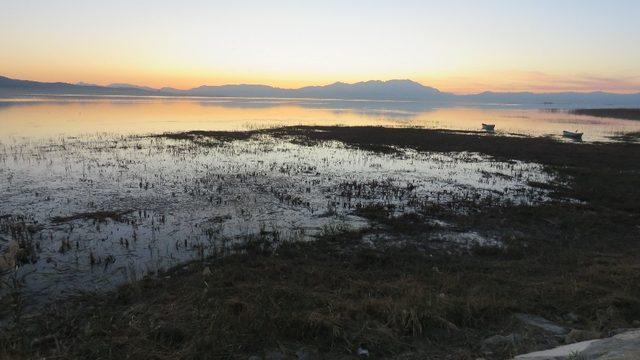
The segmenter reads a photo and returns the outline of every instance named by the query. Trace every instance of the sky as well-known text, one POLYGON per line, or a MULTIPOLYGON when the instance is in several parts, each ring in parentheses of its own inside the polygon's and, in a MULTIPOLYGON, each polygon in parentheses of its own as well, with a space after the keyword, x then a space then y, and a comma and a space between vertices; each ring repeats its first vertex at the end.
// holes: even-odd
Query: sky
POLYGON ((289 87, 369 80, 411 79, 444 91, 467 93, 483 91, 583 91, 640 92, 640 1, 632 0, 326 0, 319 1, 195 0, 109 0, 0 0, 0 75, 42 81, 86 82, 99 84, 128 83, 158 87, 188 88, 205 84, 257 83, 289 87))

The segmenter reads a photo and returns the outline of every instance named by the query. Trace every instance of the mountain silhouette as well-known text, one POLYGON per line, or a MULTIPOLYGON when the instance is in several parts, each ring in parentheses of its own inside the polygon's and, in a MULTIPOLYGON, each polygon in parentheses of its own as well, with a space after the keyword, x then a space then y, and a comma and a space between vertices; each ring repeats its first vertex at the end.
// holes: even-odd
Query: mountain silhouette
POLYGON ((209 86, 205 85, 185 90, 166 87, 159 89, 129 84, 114 84, 103 86, 83 83, 75 84, 59 82, 54 83, 12 79, 7 77, 0 76, 0 96, 43 95, 98 95, 175 96, 234 97, 279 98, 310 98, 323 99, 421 101, 439 103, 451 103, 487 105, 492 104, 542 104, 546 105, 567 104, 626 106, 640 106, 640 93, 630 94, 620 94, 601 92, 571 92, 549 93, 517 92, 483 92, 478 94, 460 95, 443 92, 408 79, 383 81, 375 80, 353 83, 338 82, 321 86, 310 86, 294 89, 280 88, 266 85, 248 84, 209 86))
POLYGON ((100 86, 82 83, 82 85, 59 82, 40 82, 24 80, 18 80, 0 76, 0 96, 33 95, 151 95, 152 92, 147 90, 131 88, 110 87, 100 86))

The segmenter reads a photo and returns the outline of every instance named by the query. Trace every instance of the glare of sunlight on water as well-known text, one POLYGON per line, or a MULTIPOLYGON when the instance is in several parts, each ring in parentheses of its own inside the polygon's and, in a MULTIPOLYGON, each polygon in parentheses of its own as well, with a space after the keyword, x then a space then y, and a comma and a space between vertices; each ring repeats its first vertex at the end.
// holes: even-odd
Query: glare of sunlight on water
POLYGON ((107 97, 89 98, 55 97, 56 98, 11 99, 0 100, 0 141, 24 137, 75 136, 83 134, 108 133, 127 135, 197 130, 242 130, 290 125, 405 126, 460 130, 479 130, 482 123, 495 123, 498 134, 512 133, 535 136, 558 135, 564 130, 584 132, 585 141, 606 141, 616 133, 640 130, 640 122, 634 121, 572 115, 566 112, 508 107, 442 107, 416 102, 315 100, 311 99, 188 98, 148 98, 107 97))
MULTIPOLYGON (((446 203, 461 199, 495 202, 535 203, 547 201, 547 191, 528 185, 555 180, 538 165, 520 162, 501 162, 473 153, 433 154, 408 150, 395 154, 380 154, 349 148, 334 142, 310 146, 264 137, 199 146, 187 140, 96 135, 73 138, 55 138, 0 146, 0 236, 0 257, 16 244, 30 253, 15 273, 32 300, 72 293, 78 290, 101 290, 194 259, 227 251, 237 242, 249 236, 270 236, 282 241, 311 239, 324 228, 334 226, 356 229, 367 225, 367 220, 356 215, 359 208, 374 204, 392 206, 399 213, 412 212, 435 203, 446 203)), ((13 265, 0 263, 0 273, 13 265)))

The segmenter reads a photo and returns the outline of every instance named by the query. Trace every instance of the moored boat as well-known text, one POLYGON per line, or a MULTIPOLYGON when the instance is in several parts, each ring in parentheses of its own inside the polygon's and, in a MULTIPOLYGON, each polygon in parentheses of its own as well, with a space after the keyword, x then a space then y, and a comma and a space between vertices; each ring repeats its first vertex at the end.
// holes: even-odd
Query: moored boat
POLYGON ((575 132, 567 131, 563 131, 563 137, 572 138, 572 139, 581 140, 583 135, 584 134, 576 131, 575 132))
POLYGON ((494 131, 495 129, 495 124, 488 124, 482 123, 482 129, 486 131, 494 131))

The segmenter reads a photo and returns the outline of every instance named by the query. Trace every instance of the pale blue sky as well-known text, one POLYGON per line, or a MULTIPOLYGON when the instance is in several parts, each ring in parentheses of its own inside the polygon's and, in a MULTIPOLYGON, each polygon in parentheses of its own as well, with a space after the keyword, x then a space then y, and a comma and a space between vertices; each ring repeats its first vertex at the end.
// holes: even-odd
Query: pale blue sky
POLYGON ((9 76, 42 80, 109 82, 132 82, 156 86, 166 85, 184 87, 205 83, 256 82, 285 86, 372 79, 410 78, 447 90, 465 92, 488 89, 589 90, 640 91, 640 1, 626 0, 525 0, 515 1, 481 0, 417 1, 407 0, 385 1, 236 1, 168 0, 142 1, 0 0, 0 73, 9 76))

